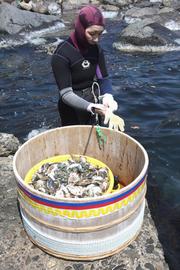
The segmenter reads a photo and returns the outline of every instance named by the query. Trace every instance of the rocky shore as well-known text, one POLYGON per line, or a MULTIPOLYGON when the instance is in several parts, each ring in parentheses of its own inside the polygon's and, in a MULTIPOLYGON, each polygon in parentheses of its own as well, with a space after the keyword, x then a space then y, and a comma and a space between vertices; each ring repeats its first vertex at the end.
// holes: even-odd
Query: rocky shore
POLYGON ((16 181, 13 172, 12 163, 14 154, 20 145, 19 140, 12 134, 0 133, 0 184, 1 192, 0 197, 1 201, 0 218, 0 269, 10 270, 28 270, 33 269, 50 270, 143 270, 147 269, 152 270, 168 270, 169 268, 164 257, 163 249, 158 239, 158 235, 147 204, 146 205, 145 215, 142 229, 136 240, 131 243, 128 247, 121 252, 105 259, 89 262, 69 261, 53 257, 47 254, 34 245, 28 238, 22 224, 18 208, 16 186, 16 181))
MULTIPOLYGON (((121 20, 125 26, 122 32, 122 29, 117 36, 117 41, 112 45, 117 49, 123 51, 162 52, 175 50, 180 51, 180 1, 176 0, 92 0, 90 4, 96 4, 103 11, 105 16, 113 16, 117 20, 121 20)), ((76 14, 79 8, 87 3, 87 1, 81 0, 78 1, 74 0, 65 1, 59 0, 54 1, 48 0, 43 0, 39 1, 35 0, 18 0, 15 2, 0 0, 0 41, 2 36, 12 35, 16 38, 21 39, 25 32, 27 34, 36 30, 49 27, 54 25, 57 31, 57 27, 67 29, 72 22, 71 16, 69 15, 73 10, 73 16, 76 14)), ((52 36, 53 29, 51 29, 51 34, 52 36)))

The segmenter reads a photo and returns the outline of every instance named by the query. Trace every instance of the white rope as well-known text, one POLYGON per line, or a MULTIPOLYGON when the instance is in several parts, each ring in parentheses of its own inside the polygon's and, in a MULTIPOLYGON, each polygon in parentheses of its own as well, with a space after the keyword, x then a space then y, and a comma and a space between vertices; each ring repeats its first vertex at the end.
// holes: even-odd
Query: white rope
MULTIPOLYGON (((91 87, 91 92, 94 98, 95 104, 99 103, 98 102, 98 101, 100 94, 100 87, 98 83, 97 82, 93 82, 92 86, 91 87), (97 97, 95 93, 95 88, 97 88, 98 94, 97 92, 97 97)), ((99 122, 98 114, 96 112, 96 124, 100 123, 99 122)))
POLYGON ((95 103, 98 103, 98 99, 100 95, 100 87, 98 83, 97 82, 93 82, 92 86, 91 87, 91 91, 94 98, 95 103), (95 91, 95 87, 96 87, 98 92, 96 97, 95 91))

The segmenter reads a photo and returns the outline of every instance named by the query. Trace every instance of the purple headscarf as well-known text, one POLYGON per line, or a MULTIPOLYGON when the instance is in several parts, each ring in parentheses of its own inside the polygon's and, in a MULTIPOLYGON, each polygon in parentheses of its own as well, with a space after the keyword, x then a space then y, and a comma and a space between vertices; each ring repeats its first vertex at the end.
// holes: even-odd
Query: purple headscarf
POLYGON ((101 12, 97 7, 93 6, 86 6, 81 9, 75 22, 75 31, 71 33, 71 35, 70 36, 75 46, 82 52, 86 50, 90 46, 91 46, 86 39, 85 34, 85 29, 93 25, 105 26, 105 23, 104 18, 101 12))

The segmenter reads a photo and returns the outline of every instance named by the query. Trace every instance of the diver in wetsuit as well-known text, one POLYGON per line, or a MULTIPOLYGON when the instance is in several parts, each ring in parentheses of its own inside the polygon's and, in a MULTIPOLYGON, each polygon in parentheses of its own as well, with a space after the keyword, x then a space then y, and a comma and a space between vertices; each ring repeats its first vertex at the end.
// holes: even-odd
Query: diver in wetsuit
POLYGON ((112 86, 108 76, 103 51, 98 44, 99 38, 104 30, 104 19, 102 14, 99 9, 93 6, 86 6, 80 10, 75 25, 75 30, 73 31, 68 39, 59 44, 52 57, 52 68, 59 91, 59 98, 58 107, 62 126, 84 124, 97 124, 97 115, 105 116, 107 109, 111 106, 111 110, 117 110, 117 103, 114 99, 111 93, 112 91, 112 86), (101 104, 98 103, 101 99, 101 104))

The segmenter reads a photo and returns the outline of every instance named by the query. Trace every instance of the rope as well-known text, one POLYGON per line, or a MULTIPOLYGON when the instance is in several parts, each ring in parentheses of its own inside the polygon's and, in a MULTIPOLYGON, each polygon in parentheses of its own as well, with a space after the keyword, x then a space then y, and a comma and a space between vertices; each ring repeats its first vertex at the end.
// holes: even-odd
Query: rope
POLYGON ((103 149, 104 151, 104 146, 107 141, 107 137, 100 128, 100 127, 98 124, 96 127, 96 134, 98 142, 99 148, 101 151, 103 149))
MULTIPOLYGON (((98 114, 96 114, 96 135, 99 147, 100 150, 104 149, 104 146, 107 141, 107 137, 100 128, 101 127, 97 124, 99 123, 98 114)), ((98 101, 100 94, 100 88, 98 83, 97 82, 93 82, 91 89, 91 92, 94 98, 95 103, 96 103, 97 105, 98 101), (95 87, 96 87, 98 92, 96 97, 95 91, 95 87)), ((86 155, 87 149, 89 144, 93 129, 94 125, 91 126, 93 127, 91 127, 87 142, 84 150, 83 155, 86 155)))
MULTIPOLYGON (((100 88, 98 83, 97 82, 93 82, 92 86, 91 87, 91 92, 94 98, 95 105, 96 104, 97 104, 99 99, 100 93, 100 88), (95 87, 97 90, 97 95, 96 97, 95 91, 95 87)), ((99 122, 99 118, 97 112, 96 114, 96 124, 98 125, 99 122)))
POLYGON ((94 98, 95 103, 97 104, 98 103, 98 99, 100 95, 100 88, 98 83, 97 82, 93 82, 91 89, 92 94, 94 98), (95 87, 97 87, 97 90, 98 92, 96 97, 95 93, 95 87))

